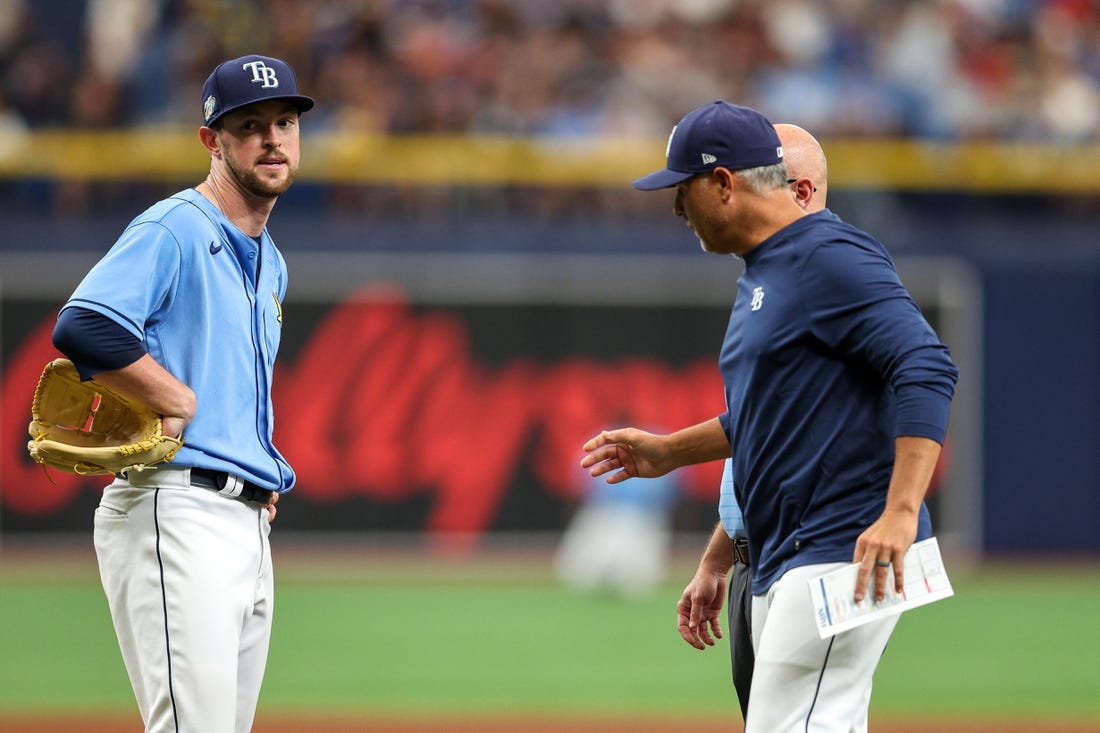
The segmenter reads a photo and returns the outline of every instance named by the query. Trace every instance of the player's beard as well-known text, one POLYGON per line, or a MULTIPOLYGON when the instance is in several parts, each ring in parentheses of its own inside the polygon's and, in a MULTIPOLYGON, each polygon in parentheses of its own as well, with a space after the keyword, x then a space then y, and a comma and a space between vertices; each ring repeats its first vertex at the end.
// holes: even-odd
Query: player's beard
POLYGON ((276 198, 287 191, 294 181, 297 170, 288 160, 286 164, 287 174, 285 178, 275 181, 262 177, 253 170, 240 165, 236 159, 227 154, 225 161, 228 170, 239 186, 250 194, 263 198, 276 198))

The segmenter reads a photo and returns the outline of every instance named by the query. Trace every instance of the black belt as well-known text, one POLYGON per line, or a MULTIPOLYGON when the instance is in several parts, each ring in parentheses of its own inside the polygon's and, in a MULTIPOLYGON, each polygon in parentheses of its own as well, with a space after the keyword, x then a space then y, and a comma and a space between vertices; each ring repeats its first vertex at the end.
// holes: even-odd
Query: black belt
POLYGON ((255 502, 265 506, 271 503, 272 496, 275 492, 258 486, 249 482, 234 478, 237 481, 241 481, 240 493, 236 494, 225 493, 225 489, 230 484, 230 474, 203 468, 190 468, 190 479, 192 485, 213 490, 235 499, 255 502))
POLYGON ((750 564, 748 544, 747 539, 738 537, 733 539, 733 551, 735 562, 739 562, 746 565, 750 564))

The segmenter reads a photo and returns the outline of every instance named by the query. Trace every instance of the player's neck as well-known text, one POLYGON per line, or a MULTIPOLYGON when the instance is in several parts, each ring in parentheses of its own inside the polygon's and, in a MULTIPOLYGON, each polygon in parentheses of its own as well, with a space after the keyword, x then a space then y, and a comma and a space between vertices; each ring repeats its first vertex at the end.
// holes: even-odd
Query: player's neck
POLYGON ((224 216, 246 234, 252 237, 258 236, 263 232, 276 198, 263 198, 249 194, 237 187, 225 182, 223 177, 212 172, 207 178, 195 188, 219 209, 224 216))

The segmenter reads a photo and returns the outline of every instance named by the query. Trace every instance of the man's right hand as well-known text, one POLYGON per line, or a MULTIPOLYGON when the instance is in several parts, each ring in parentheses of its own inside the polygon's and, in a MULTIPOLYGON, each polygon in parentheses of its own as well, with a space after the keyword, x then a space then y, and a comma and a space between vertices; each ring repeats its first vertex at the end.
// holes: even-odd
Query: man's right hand
POLYGON ((677 467, 672 461, 666 436, 653 434, 636 428, 622 428, 614 430, 606 430, 586 442, 582 447, 586 454, 581 461, 581 466, 588 469, 591 476, 596 477, 610 473, 606 483, 618 483, 633 477, 653 478, 665 475, 677 467))
POLYGON ((183 430, 188 422, 185 418, 173 416, 162 416, 161 419, 162 432, 165 436, 178 438, 182 436, 183 430))
POLYGON ((697 649, 703 650, 708 646, 714 646, 717 639, 723 637, 720 619, 728 582, 725 573, 718 574, 700 567, 691 581, 685 589, 677 605, 677 628, 685 642, 697 649))

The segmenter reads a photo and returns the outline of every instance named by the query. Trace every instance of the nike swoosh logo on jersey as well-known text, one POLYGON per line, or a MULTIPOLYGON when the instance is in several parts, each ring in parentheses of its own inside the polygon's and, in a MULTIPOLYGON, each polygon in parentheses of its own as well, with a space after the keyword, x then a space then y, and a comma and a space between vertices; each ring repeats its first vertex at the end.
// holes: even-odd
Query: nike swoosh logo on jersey
POLYGON ((212 255, 215 255, 222 250, 223 246, 224 245, 220 244, 215 245, 212 241, 209 246, 209 250, 212 255))

